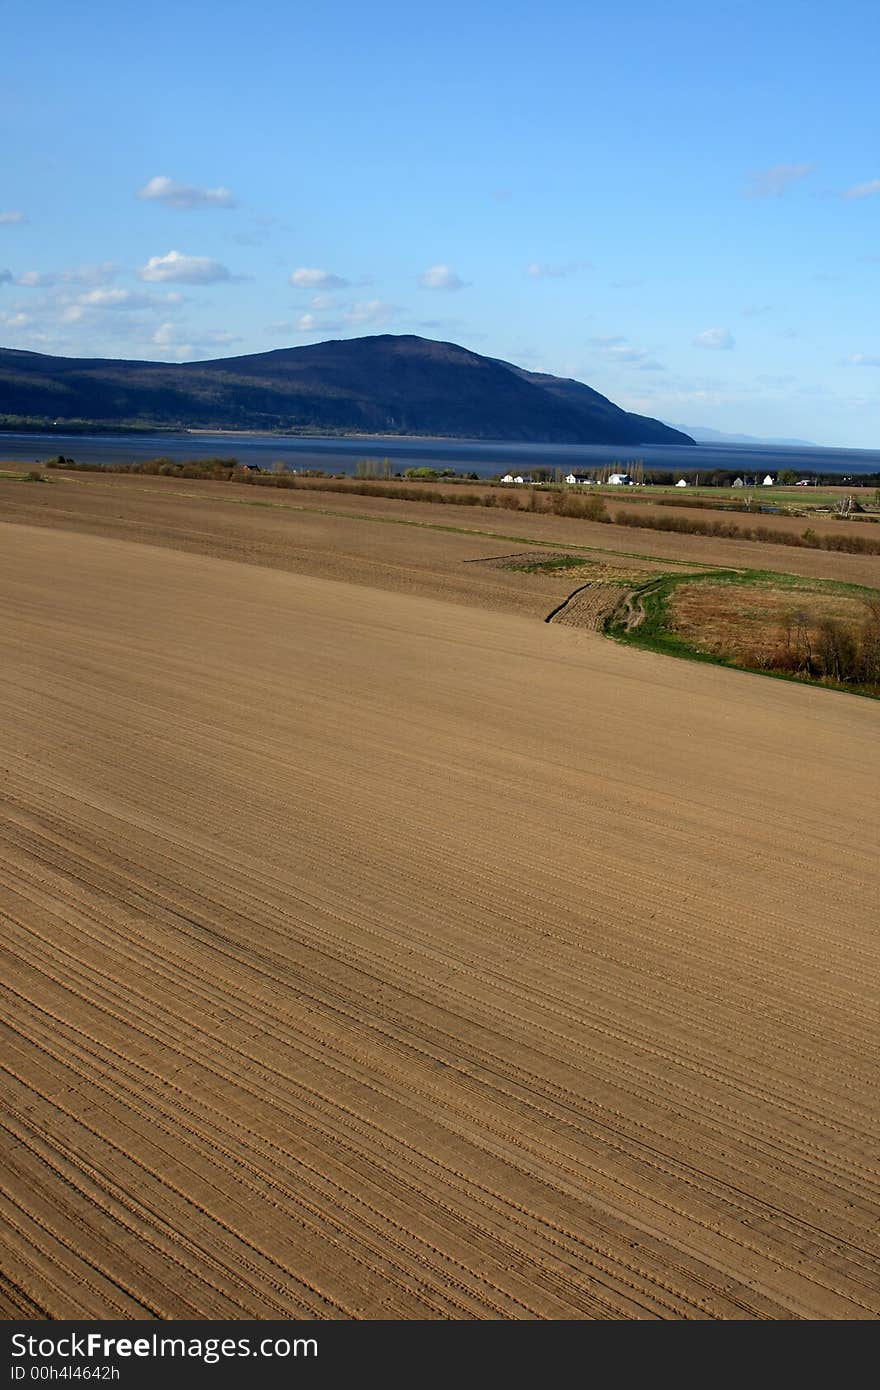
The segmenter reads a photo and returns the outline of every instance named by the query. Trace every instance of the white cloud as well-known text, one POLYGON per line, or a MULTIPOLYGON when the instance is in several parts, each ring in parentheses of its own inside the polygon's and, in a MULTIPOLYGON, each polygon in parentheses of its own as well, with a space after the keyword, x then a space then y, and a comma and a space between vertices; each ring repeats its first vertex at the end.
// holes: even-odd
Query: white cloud
POLYGON ((860 353, 851 354, 848 359, 849 365, 862 366, 880 367, 880 356, 860 353))
POLYGON ((26 215, 20 210, 9 210, 0 212, 0 226, 14 225, 21 224, 27 221, 26 215))
POLYGON ((175 282, 190 284, 208 284, 223 281, 230 281, 235 278, 225 266, 218 262, 207 258, 189 256, 173 250, 163 256, 152 256, 146 264, 136 272, 142 281, 157 283, 175 282))
POLYGON ((456 291, 465 287, 465 283, 451 267, 443 264, 439 264, 428 268, 418 276, 418 282, 423 288, 434 290, 456 291))
POLYGON ((215 188, 204 188, 177 183, 165 175, 152 178, 137 193, 137 197, 143 200, 159 201, 172 208, 180 210, 189 210, 201 208, 232 208, 236 206, 236 200, 230 190, 222 186, 215 188))
POLYGON ((693 341, 694 345, 708 350, 728 350, 734 346, 734 338, 728 329, 719 327, 712 327, 697 334, 693 341))
POLYGON ((782 196, 791 184, 809 175, 814 168, 814 164, 780 164, 751 174, 744 196, 751 198, 774 197, 782 196))
POLYGON ((299 316, 296 324, 296 328, 298 332, 310 333, 319 331, 321 326, 313 313, 305 313, 299 316))
POLYGON ((14 329, 26 327, 31 322, 31 318, 28 314, 21 312, 8 314, 0 313, 0 321, 5 327, 14 329))
POLYGON ((296 288, 305 289, 337 289, 346 287, 349 283, 346 279, 323 269, 317 268, 299 267, 289 275, 289 283, 296 288))
POLYGON ((842 196, 847 199, 859 199, 875 195, 880 193, 880 179, 876 179, 855 186, 845 191, 842 196))

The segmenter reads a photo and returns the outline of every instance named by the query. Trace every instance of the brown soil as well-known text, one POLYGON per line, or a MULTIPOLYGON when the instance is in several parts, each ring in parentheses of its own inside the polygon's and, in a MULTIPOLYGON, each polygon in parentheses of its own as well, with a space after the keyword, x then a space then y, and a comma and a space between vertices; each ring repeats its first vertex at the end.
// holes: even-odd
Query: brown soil
MULTIPOLYGON (((7 1314, 59 1318, 875 1318, 879 1315, 876 985, 878 858, 864 815, 876 796, 878 709, 873 703, 636 651, 540 619, 569 583, 462 563, 513 544, 312 513, 244 508, 147 481, 85 479, 44 487, 5 483, 0 503, 18 524, 0 526, 1 771, 0 910, 5 945, 3 1307, 7 1314)), ((541 520, 523 536, 578 540, 614 543, 613 528, 541 520)), ((782 551, 788 560, 872 572, 869 559, 782 551)))
MULTIPOLYGON (((286 491, 171 478, 58 472, 50 485, 0 481, 0 518, 133 540, 300 572, 313 573, 469 602, 474 577, 461 577, 458 559, 509 553, 534 542, 594 547, 603 561, 649 558, 668 562, 705 563, 839 579, 880 587, 880 556, 853 555, 639 529, 534 514, 477 507, 398 502, 378 497, 307 490, 286 491), (418 528, 459 528, 475 537, 456 551, 454 534, 418 528), (423 571, 436 562, 431 579, 421 588, 423 571), (486 537, 498 536, 497 546, 484 543, 486 537), (375 519, 370 527, 362 524, 360 517, 375 519), (435 546, 428 537, 441 537, 435 546)), ((499 605, 517 611, 538 611, 534 588, 497 576, 499 605)), ((544 577, 563 597, 566 580, 544 577)), ((768 523, 786 520, 764 517, 768 523)))
POLYGON ((624 600, 627 593, 626 586, 604 582, 587 584, 572 594, 566 603, 552 617, 552 622, 599 631, 624 600))

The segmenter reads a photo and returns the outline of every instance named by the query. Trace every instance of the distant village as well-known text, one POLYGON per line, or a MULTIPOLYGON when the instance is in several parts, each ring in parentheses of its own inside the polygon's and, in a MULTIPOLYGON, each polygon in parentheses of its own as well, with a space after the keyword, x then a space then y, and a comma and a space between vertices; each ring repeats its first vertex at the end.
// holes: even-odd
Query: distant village
MULTIPOLYGON (((601 486, 644 486, 644 478, 636 477, 628 473, 611 473, 606 477, 584 476, 570 472, 562 480, 568 485, 601 486)), ((502 484, 539 484, 548 481, 544 475, 518 474, 509 472, 500 478, 502 484)), ((763 479, 757 478, 748 480, 738 476, 733 479, 730 486, 737 488, 749 486, 759 486, 771 487, 776 485, 777 479, 768 473, 763 479)), ((680 477, 673 485, 678 488, 686 488, 692 485, 686 478, 680 477)), ((797 479, 794 485, 804 487, 809 486, 811 479, 797 479)))

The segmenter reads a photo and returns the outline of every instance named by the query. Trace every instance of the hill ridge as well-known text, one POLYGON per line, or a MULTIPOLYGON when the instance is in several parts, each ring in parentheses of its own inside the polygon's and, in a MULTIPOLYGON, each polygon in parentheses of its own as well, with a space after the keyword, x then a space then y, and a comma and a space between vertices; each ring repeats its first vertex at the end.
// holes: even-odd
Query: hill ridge
POLYGON ((147 360, 57 357, 15 349, 0 349, 0 416, 100 424, 303 431, 307 429, 527 442, 640 445, 694 443, 690 436, 649 417, 629 413, 584 383, 534 372, 502 360, 481 355, 457 344, 413 335, 383 334, 192 362, 168 363, 147 360))

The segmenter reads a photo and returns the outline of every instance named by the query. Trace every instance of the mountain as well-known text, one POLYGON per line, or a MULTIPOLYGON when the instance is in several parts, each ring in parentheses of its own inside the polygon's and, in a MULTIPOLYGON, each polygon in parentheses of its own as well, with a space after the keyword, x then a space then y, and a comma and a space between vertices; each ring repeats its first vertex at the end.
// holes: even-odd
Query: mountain
POLYGON ((627 413, 583 383, 530 372, 457 346, 409 335, 376 335, 209 361, 174 364, 140 361, 62 358, 0 348, 0 416, 30 417, 61 423, 77 420, 108 426, 137 424, 195 428, 359 432, 562 443, 640 445, 693 443, 689 436, 653 419, 627 413))
POLYGON ((808 441, 792 438, 764 438, 741 434, 729 434, 706 427, 699 427, 677 424, 669 427, 688 433, 697 443, 734 444, 785 447, 804 447, 811 448, 820 447, 808 441))

